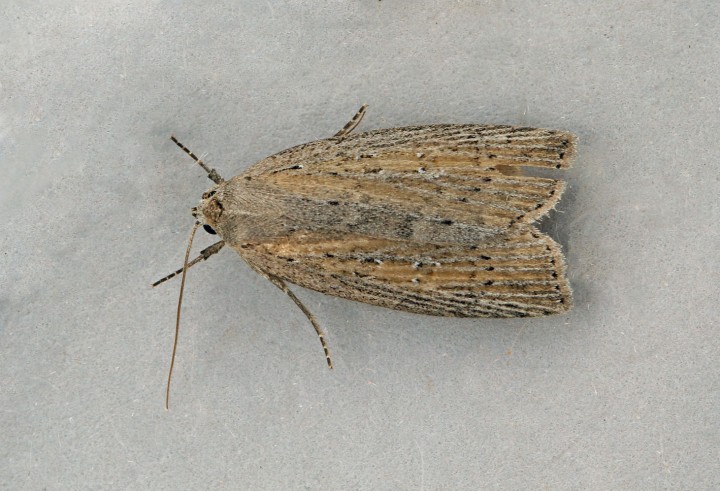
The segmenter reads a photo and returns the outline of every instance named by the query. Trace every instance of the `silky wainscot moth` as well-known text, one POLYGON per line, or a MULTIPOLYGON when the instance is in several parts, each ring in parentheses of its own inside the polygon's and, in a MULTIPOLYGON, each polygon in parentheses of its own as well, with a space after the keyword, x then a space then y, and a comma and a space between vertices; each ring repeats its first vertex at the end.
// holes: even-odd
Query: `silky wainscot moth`
POLYGON ((566 185, 562 180, 522 175, 522 166, 558 169, 569 167, 575 151, 575 136, 561 131, 499 125, 449 124, 401 127, 352 134, 368 107, 364 105, 350 122, 332 138, 305 143, 266 158, 226 181, 173 137, 174 141, 206 170, 215 185, 203 195, 199 206, 192 209, 195 220, 183 267, 155 284, 182 273, 172 365, 174 361, 184 280, 188 268, 230 245, 252 268, 287 294, 302 310, 318 333, 330 368, 332 363, 322 329, 313 315, 288 287, 289 283, 339 297, 403 311, 439 316, 504 318, 541 316, 566 312, 571 306, 571 291, 565 275, 565 262, 559 245, 531 225, 556 205, 566 185), (197 258, 189 262, 190 246, 198 226, 222 239, 201 252, 197 258))

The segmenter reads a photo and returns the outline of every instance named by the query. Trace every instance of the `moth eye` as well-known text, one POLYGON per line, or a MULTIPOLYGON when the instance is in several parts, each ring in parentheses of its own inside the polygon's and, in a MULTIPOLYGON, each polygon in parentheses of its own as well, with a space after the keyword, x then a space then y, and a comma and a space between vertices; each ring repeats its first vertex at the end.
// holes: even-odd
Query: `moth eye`
POLYGON ((203 227, 204 229, 208 234, 215 235, 217 234, 215 230, 213 228, 206 224, 204 224, 203 227))

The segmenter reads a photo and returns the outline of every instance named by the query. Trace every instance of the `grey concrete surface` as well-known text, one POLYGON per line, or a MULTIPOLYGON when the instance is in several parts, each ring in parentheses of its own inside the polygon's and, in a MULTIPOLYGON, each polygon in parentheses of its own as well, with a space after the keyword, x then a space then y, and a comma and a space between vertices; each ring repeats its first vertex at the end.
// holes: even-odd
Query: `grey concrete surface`
MULTIPOLYGON (((719 309, 720 13, 715 2, 412 1, 212 2, 75 1, 4 1, 0 6, 0 201, 5 219, 0 243, 0 485, 6 489, 364 489, 715 489, 720 488, 718 338, 719 309), (361 129, 444 122, 508 123, 571 130, 581 138, 575 167, 563 173, 569 191, 542 227, 564 246, 576 307, 565 316, 528 320, 458 320, 410 315, 294 289, 325 327, 337 369, 328 370, 311 326, 292 302, 227 250, 189 272, 171 410, 163 410, 164 383, 170 357, 178 282, 152 290, 149 283, 180 266, 192 220, 189 211, 211 183, 168 139, 173 133, 228 177, 275 151, 335 133, 364 101, 371 105, 361 129)), ((194 250, 213 242, 203 233, 194 250)))

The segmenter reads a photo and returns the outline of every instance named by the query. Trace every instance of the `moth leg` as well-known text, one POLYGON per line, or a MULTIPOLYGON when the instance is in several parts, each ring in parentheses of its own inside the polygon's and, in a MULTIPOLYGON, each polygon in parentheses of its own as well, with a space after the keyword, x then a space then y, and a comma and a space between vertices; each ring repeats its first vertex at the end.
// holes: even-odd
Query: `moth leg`
POLYGON ((295 295, 288 287, 284 281, 278 277, 265 272, 262 273, 266 277, 276 286, 289 296, 302 311, 306 316, 313 326, 319 338, 323 348, 328 366, 331 370, 333 366, 328 347, 325 340, 325 335, 314 316, 295 295))
MULTIPOLYGON (((200 252, 199 256, 194 259, 188 263, 188 268, 206 259, 220 251, 225 244, 224 241, 220 241, 204 249, 200 252)), ((183 269, 182 267, 176 271, 168 275, 152 284, 152 288, 182 273, 183 269)))
POLYGON ((336 133, 333 137, 343 137, 347 135, 355 129, 359 124, 362 120, 368 106, 367 104, 363 104, 361 107, 353 117, 340 131, 336 133))

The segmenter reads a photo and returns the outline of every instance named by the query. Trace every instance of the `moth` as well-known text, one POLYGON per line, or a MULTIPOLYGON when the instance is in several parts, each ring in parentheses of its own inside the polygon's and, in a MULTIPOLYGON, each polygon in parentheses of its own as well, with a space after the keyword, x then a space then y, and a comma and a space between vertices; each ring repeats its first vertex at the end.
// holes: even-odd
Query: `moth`
POLYGON ((230 245, 250 267, 288 295, 302 311, 317 331, 329 368, 333 367, 324 334, 316 319, 288 287, 289 283, 338 297, 409 312, 439 316, 500 318, 541 316, 565 312, 571 307, 571 290, 565 275, 565 262, 559 245, 531 225, 556 205, 566 185, 559 179, 522 175, 523 166, 557 169, 569 168, 575 152, 575 136, 567 132, 500 125, 444 124, 383 129, 352 134, 368 107, 364 104, 353 118, 333 137, 296 146, 261 160, 227 181, 172 136, 172 140, 201 165, 215 185, 203 194, 199 205, 191 210, 195 220, 182 268, 157 282, 153 286, 181 273, 182 277, 166 405, 177 343, 182 295, 187 269, 230 245), (199 226, 222 238, 189 261, 191 243, 199 226))

